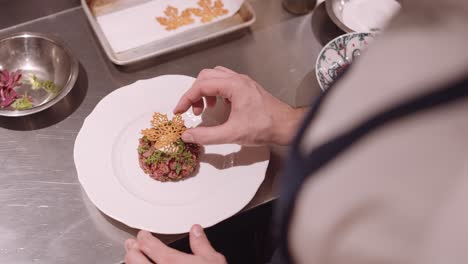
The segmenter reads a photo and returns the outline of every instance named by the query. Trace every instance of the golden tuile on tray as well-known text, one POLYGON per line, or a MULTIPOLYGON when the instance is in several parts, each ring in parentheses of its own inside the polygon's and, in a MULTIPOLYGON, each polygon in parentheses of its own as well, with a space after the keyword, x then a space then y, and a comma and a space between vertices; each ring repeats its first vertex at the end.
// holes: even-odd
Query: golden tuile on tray
POLYGON ((174 30, 182 26, 194 23, 194 19, 192 18, 192 14, 196 16, 201 18, 201 23, 207 23, 220 16, 226 15, 228 12, 228 10, 224 8, 224 3, 220 0, 215 0, 214 4, 211 0, 199 0, 197 3, 200 8, 186 8, 179 16, 179 10, 175 7, 169 5, 164 12, 167 17, 157 17, 156 19, 161 25, 166 27, 165 29, 169 31, 174 30))
POLYGON ((154 142, 154 147, 161 150, 168 152, 173 152, 177 151, 177 147, 173 144, 180 138, 182 134, 186 129, 184 122, 180 114, 174 116, 170 122, 166 114, 155 113, 151 122, 152 128, 147 129, 143 129, 141 132, 149 141, 154 142))
POLYGON ((221 0, 217 0, 213 3, 212 4, 212 0, 199 0, 197 4, 202 8, 193 8, 189 9, 194 15, 200 17, 202 23, 207 23, 220 16, 226 15, 228 12, 228 10, 224 8, 224 4, 221 0))
POLYGON ((163 26, 165 26, 165 29, 169 31, 174 30, 182 26, 194 23, 195 22, 193 18, 191 17, 191 13, 189 9, 183 10, 181 14, 179 14, 179 10, 175 7, 169 5, 163 13, 167 16, 165 17, 156 17, 156 20, 163 26))

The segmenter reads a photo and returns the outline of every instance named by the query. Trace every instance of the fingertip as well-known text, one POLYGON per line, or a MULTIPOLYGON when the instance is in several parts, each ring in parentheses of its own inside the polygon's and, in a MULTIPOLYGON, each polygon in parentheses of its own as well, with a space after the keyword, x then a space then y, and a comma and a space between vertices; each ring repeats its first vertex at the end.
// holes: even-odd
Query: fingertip
POLYGON ((203 229, 201 225, 199 224, 194 224, 191 229, 197 229, 198 228, 199 229, 203 229))
POLYGON ((181 113, 179 105, 177 105, 173 110, 173 114, 177 114, 181 113))
POLYGON ((197 106, 193 106, 192 109, 193 113, 197 116, 201 115, 203 111, 203 107, 197 106))
POLYGON ((189 109, 191 105, 190 101, 188 101, 184 98, 181 98, 175 107, 174 106, 173 113, 176 114, 181 114, 185 112, 189 109))
POLYGON ((138 240, 145 240, 151 237, 153 235, 149 232, 144 230, 140 230, 137 235, 138 240))
POLYGON ((131 248, 131 250, 135 250, 139 249, 139 245, 138 242, 134 241, 136 242, 132 243, 130 250, 131 248))
POLYGON ((184 132, 181 137, 184 142, 189 143, 195 143, 194 140, 193 136, 189 133, 188 132, 184 132))
POLYGON ((211 244, 203 229, 200 225, 196 224, 191 227, 190 232, 190 246, 192 250, 192 251, 195 255, 206 256, 213 256, 216 252, 211 245, 211 244))
POLYGON ((237 74, 238 73, 230 69, 223 66, 217 66, 213 69, 219 70, 224 72, 233 74, 237 74))
POLYGON ((135 239, 130 239, 132 238, 128 239, 125 242, 125 248, 127 251, 131 251, 130 250, 135 248, 136 246, 137 248, 137 243, 135 239))
POLYGON ((204 233, 203 228, 198 224, 196 224, 191 227, 191 234, 193 234, 196 238, 201 237, 204 233))

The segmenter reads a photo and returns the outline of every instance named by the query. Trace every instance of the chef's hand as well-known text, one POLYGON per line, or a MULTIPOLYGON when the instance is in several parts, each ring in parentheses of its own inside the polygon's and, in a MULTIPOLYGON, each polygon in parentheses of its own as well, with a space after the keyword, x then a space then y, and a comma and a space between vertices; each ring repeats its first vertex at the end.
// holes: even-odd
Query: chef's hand
POLYGON ((136 239, 128 239, 125 243, 126 252, 125 261, 126 264, 150 264, 149 257, 154 263, 161 264, 227 264, 224 256, 214 250, 207 238, 201 226, 197 225, 193 225, 190 231, 190 246, 194 255, 184 253, 171 248, 167 246, 162 242, 156 238, 150 233, 146 231, 140 231, 138 234, 136 239))
POLYGON ((218 66, 218 67, 201 71, 193 85, 181 98, 174 110, 174 113, 182 113, 192 107, 194 114, 199 115, 203 112, 205 105, 203 98, 205 98, 207 108, 216 105, 216 96, 222 97, 226 103, 231 103, 231 110, 228 120, 221 125, 210 127, 200 127, 189 129, 181 136, 185 142, 197 143, 202 145, 211 144, 236 143, 244 145, 258 145, 271 143, 284 145, 290 142, 305 111, 293 108, 277 99, 249 77, 235 72, 226 68, 218 66))

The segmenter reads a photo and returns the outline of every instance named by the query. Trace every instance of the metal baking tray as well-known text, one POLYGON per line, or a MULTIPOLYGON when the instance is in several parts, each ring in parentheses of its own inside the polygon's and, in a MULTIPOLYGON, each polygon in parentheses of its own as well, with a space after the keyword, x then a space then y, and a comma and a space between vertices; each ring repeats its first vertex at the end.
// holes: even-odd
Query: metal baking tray
POLYGON ((148 43, 144 45, 122 52, 114 52, 97 21, 96 17, 128 8, 154 0, 81 0, 83 9, 90 23, 106 54, 111 61, 118 65, 126 65, 142 61, 191 46, 197 44, 237 31, 247 28, 255 22, 256 16, 252 6, 246 1, 235 15, 211 24, 182 32, 173 36, 148 43))

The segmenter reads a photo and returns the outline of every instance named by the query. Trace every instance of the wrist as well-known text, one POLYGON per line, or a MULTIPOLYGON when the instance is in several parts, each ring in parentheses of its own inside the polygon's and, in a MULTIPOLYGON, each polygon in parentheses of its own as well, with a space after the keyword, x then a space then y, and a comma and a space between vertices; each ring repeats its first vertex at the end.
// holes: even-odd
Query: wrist
POLYGON ((290 144, 296 134, 308 108, 294 108, 288 105, 285 105, 284 109, 282 109, 276 113, 276 114, 273 118, 273 122, 271 132, 271 143, 279 145, 286 145, 290 144))

